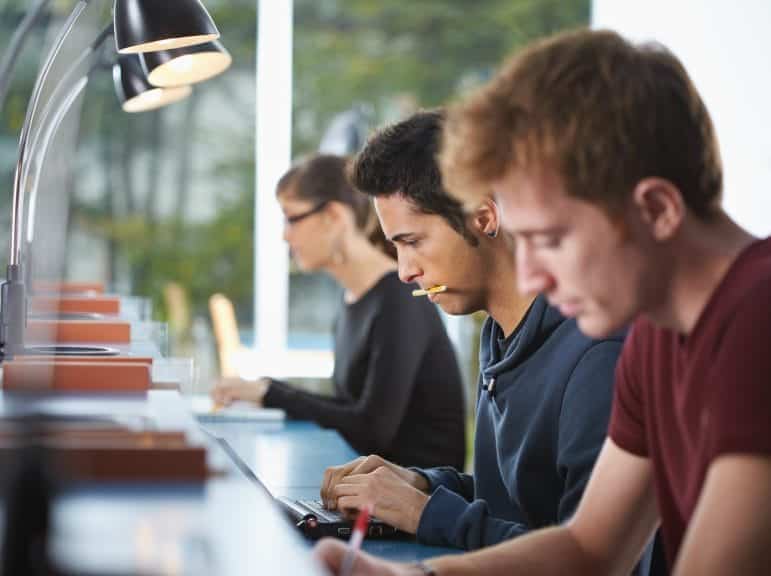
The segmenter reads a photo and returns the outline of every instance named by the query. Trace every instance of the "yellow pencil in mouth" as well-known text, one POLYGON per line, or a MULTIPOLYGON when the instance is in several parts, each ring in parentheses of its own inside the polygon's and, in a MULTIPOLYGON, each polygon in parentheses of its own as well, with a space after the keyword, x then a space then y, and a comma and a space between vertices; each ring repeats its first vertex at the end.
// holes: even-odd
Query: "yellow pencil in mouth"
POLYGON ((437 285, 427 289, 417 289, 412 291, 412 296, 416 297, 429 295, 430 294, 435 294, 444 292, 448 289, 446 285, 437 285))

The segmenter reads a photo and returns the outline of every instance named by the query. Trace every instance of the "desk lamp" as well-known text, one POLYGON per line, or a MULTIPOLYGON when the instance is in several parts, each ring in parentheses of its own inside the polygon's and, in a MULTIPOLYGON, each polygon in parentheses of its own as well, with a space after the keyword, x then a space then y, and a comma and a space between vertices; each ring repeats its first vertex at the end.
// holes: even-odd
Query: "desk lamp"
MULTIPOLYGON (((115 0, 112 23, 100 33, 72 64, 53 91, 42 117, 45 122, 51 114, 54 120, 47 130, 43 121, 30 142, 32 126, 37 115, 43 89, 51 71, 52 65, 83 11, 96 0, 79 0, 66 20, 62 29, 45 59, 30 98, 20 136, 18 157, 14 177, 12 201, 10 254, 6 280, 0 288, 0 358, 25 353, 24 338, 27 302, 21 259, 21 222, 24 203, 26 178, 29 174, 28 161, 40 138, 45 151, 61 120, 85 86, 89 71, 74 84, 66 94, 61 94, 64 83, 85 60, 113 33, 118 54, 135 54, 163 50, 177 50, 211 42, 219 38, 219 32, 200 0, 115 0)), ((113 71, 124 111, 147 111, 183 98, 190 89, 176 87, 170 92, 156 92, 148 85, 143 86, 132 77, 138 70, 136 62, 121 58, 113 71)), ((30 211, 34 212, 37 180, 30 198, 30 211)), ((34 8, 39 14, 39 5, 34 8)))

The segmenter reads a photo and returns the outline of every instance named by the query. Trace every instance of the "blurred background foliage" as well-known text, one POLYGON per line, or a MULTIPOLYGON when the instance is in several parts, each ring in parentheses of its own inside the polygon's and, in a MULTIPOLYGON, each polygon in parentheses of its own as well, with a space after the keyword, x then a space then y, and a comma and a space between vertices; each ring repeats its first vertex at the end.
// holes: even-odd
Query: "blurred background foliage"
MULTIPOLYGON (((164 287, 174 281, 186 290, 192 316, 207 317, 207 298, 214 292, 225 292, 234 302, 242 326, 252 322, 254 181, 257 0, 203 0, 222 32, 222 41, 234 57, 234 65, 225 75, 196 88, 192 98, 160 111, 136 115, 123 114, 116 102, 109 73, 94 74, 83 104, 69 225, 72 239, 68 275, 77 279, 102 279, 116 290, 151 297, 158 317, 165 318, 164 287), (76 278, 91 273, 95 278, 76 278)), ((566 28, 588 24, 590 0, 295 0, 293 131, 293 156, 314 152, 330 122, 337 114, 357 106, 369 129, 402 117, 418 108, 441 105, 485 81, 507 55, 527 41, 566 28)), ((44 47, 74 4, 72 0, 53 0, 40 19, 24 49, 0 115, 0 177, 5 184, 0 200, 0 223, 7 231, 11 184, 19 131, 44 47)), ((32 0, 0 0, 0 53, 5 51, 12 34, 31 5, 32 0)), ((102 56, 106 69, 115 52, 109 42, 102 56)), ((112 2, 104 2, 106 23, 112 2)))

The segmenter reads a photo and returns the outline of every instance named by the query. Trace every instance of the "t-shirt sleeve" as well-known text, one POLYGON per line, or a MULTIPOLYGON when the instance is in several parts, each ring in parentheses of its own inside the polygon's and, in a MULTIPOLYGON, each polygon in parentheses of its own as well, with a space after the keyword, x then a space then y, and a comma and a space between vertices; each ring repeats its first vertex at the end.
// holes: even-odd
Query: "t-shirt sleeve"
POLYGON ((708 431, 713 458, 725 453, 771 454, 771 282, 765 282, 746 295, 738 309, 732 314, 714 358, 711 369, 715 386, 706 411, 701 414, 702 421, 708 431))
POLYGON ((635 324, 630 331, 625 343, 615 371, 615 377, 614 396, 608 433, 613 442, 621 448, 638 456, 648 457, 648 451, 645 426, 643 397, 640 385, 640 372, 636 369, 642 353, 639 329, 639 325, 635 324))

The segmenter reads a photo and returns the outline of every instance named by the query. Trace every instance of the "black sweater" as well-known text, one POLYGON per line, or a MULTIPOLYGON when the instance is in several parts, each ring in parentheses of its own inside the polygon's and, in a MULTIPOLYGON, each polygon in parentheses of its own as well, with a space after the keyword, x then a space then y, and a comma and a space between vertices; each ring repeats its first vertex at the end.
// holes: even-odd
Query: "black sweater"
POLYGON ((363 454, 375 453, 402 465, 427 467, 440 465, 463 466, 465 455, 464 408, 462 383, 455 356, 441 320, 434 306, 424 298, 411 297, 411 287, 400 283, 396 272, 386 275, 355 303, 343 305, 335 327, 335 364, 333 376, 335 396, 331 397, 304 392, 280 381, 272 381, 264 400, 264 406, 283 408, 290 417, 315 421, 322 426, 337 429, 355 450, 363 454))

